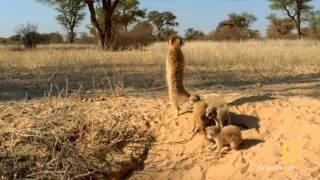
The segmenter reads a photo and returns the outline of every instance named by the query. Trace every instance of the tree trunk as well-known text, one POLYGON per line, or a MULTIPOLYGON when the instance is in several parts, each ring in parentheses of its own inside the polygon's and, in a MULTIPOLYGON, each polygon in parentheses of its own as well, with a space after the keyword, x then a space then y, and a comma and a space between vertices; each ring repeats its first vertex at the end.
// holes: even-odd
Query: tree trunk
POLYGON ((104 34, 100 26, 99 27, 99 23, 97 22, 95 9, 93 0, 86 0, 87 5, 90 13, 91 22, 95 29, 97 40, 98 38, 98 43, 101 48, 104 49, 105 41, 105 32, 104 34))
POLYGON ((104 49, 105 45, 105 40, 106 38, 105 33, 101 33, 100 35, 97 31, 97 38, 99 46, 103 49, 104 49))
POLYGON ((161 39, 161 28, 159 27, 157 27, 157 36, 159 42, 161 39))
POLYGON ((107 48, 112 48, 113 44, 112 31, 112 22, 111 18, 108 18, 105 23, 107 24, 105 24, 106 38, 106 42, 107 48))
POLYGON ((301 39, 302 38, 301 25, 301 21, 298 17, 297 19, 296 26, 297 31, 297 35, 298 39, 301 39))
POLYGON ((296 6, 296 16, 297 14, 296 26, 298 39, 301 39, 302 35, 301 28, 301 16, 302 2, 301 0, 297 0, 296 3, 297 3, 296 6))
POLYGON ((101 47, 104 49, 106 43, 109 46, 113 45, 112 44, 112 14, 114 13, 115 9, 119 3, 119 0, 114 0, 112 4, 112 0, 102 0, 102 4, 104 17, 104 27, 105 31, 104 32, 97 21, 96 17, 96 13, 94 5, 94 0, 86 0, 86 5, 87 3, 90 12, 91 22, 95 28, 97 37, 98 37, 99 45, 101 47))
POLYGON ((69 35, 69 41, 72 45, 74 42, 75 34, 73 29, 71 29, 69 35))
POLYGON ((119 3, 120 0, 114 0, 112 4, 112 1, 110 0, 103 0, 102 2, 104 13, 104 26, 106 37, 106 45, 109 50, 109 48, 111 49, 113 48, 113 44, 112 27, 112 16, 115 10, 115 9, 119 3))

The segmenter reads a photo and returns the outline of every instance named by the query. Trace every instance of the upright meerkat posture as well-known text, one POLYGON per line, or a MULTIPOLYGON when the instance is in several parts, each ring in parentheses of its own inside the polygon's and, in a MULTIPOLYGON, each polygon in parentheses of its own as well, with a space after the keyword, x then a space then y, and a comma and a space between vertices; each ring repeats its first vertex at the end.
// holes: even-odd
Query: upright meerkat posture
POLYGON ((184 70, 184 58, 183 54, 181 50, 181 45, 182 47, 183 43, 182 39, 178 36, 173 36, 169 41, 169 46, 166 63, 166 68, 167 82, 169 94, 169 98, 172 106, 175 108, 176 116, 178 116, 180 108, 179 109, 178 98, 180 97, 189 98, 190 94, 186 91, 183 84, 184 70))
POLYGON ((194 125, 193 132, 195 129, 199 129, 202 134, 206 137, 206 127, 210 126, 215 125, 215 122, 210 120, 207 117, 206 119, 206 114, 207 104, 201 100, 200 96, 198 95, 191 95, 189 99, 190 99, 190 104, 192 104, 193 108, 193 113, 192 117, 193 121, 193 127, 194 125))
POLYGON ((217 126, 211 126, 206 128, 207 138, 215 141, 217 149, 216 150, 217 152, 221 152, 222 147, 226 145, 230 146, 230 148, 235 150, 239 148, 239 147, 242 142, 242 138, 240 129, 236 126, 230 125, 222 128, 217 126))
POLYGON ((206 110, 206 117, 211 120, 214 120, 217 126, 220 126, 221 128, 228 125, 231 125, 231 120, 230 115, 228 109, 229 108, 225 105, 223 106, 219 106, 217 107, 213 106, 209 106, 206 110))

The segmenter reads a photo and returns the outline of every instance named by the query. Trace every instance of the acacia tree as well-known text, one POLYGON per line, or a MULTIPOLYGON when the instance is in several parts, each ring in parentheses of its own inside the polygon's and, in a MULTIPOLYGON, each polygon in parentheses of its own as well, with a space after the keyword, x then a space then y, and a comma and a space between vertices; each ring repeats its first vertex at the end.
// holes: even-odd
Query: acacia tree
POLYGON ((203 31, 196 30, 192 28, 189 28, 185 30, 185 39, 190 40, 194 40, 203 39, 205 37, 205 33, 201 32, 203 31))
POLYGON ((208 35, 210 39, 221 40, 237 40, 253 38, 257 38, 260 36, 258 30, 254 30, 250 29, 250 25, 258 19, 255 16, 246 12, 241 12, 243 13, 232 13, 228 15, 228 19, 221 21, 218 25, 215 32, 209 33, 209 35, 208 35))
POLYGON ((54 6, 58 13, 56 17, 57 21, 68 31, 68 38, 70 43, 73 43, 76 36, 75 29, 76 27, 80 25, 81 21, 83 21, 85 16, 84 10, 85 6, 85 2, 82 0, 36 0, 38 1, 45 4, 52 6, 54 6))
POLYGON ((217 28, 217 32, 219 32, 220 31, 222 27, 227 26, 232 27, 236 27, 244 30, 248 30, 251 24, 257 20, 257 18, 253 15, 246 12, 244 12, 240 14, 234 13, 232 13, 228 15, 229 17, 228 19, 223 21, 218 24, 217 28))
POLYGON ((98 38, 99 44, 102 48, 104 48, 106 43, 109 48, 112 47, 112 18, 117 6, 119 5, 120 0, 85 0, 86 3, 90 12, 90 16, 91 22, 96 32, 98 38), (104 23, 100 24, 99 23, 96 17, 97 17, 97 13, 95 3, 98 3, 99 1, 102 5, 102 10, 103 22, 104 23))
POLYGON ((58 11, 58 15, 56 17, 57 21, 68 31, 68 38, 70 43, 73 43, 76 36, 75 29, 84 19, 85 15, 84 10, 85 5, 83 1, 75 0, 64 0, 59 3, 55 9, 58 11))
MULTIPOLYGON (((139 21, 139 19, 144 17, 145 15, 145 10, 138 7, 139 5, 139 1, 137 0, 120 0, 119 4, 115 10, 115 11, 112 16, 112 30, 111 28, 112 39, 113 45, 118 45, 115 42, 120 34, 126 33, 130 30, 128 30, 129 25, 139 21)), ((103 26, 105 17, 104 19, 103 7, 99 4, 97 8, 96 6, 96 19, 101 28, 102 33, 105 33, 105 27, 103 26)), ((89 26, 90 32, 96 36, 96 38, 98 34, 95 31, 95 30, 94 26, 89 26)))
POLYGON ((176 17, 172 12, 166 11, 162 13, 163 18, 164 16, 165 28, 165 35, 167 40, 168 38, 168 37, 172 35, 172 30, 174 30, 170 27, 178 26, 180 24, 174 20, 176 20, 176 17))
POLYGON ((155 26, 157 30, 157 36, 159 41, 161 38, 161 34, 164 32, 167 39, 169 35, 170 35, 172 31, 171 27, 178 26, 179 24, 180 23, 176 22, 176 17, 172 12, 168 11, 161 12, 155 11, 150 11, 147 16, 150 23, 155 26))
MULTIPOLYGON (((107 43, 108 48, 112 46, 112 18, 114 13, 116 9, 119 4, 120 0, 75 0, 86 4, 88 8, 90 13, 90 17, 92 25, 94 28, 98 38, 99 46, 103 48, 104 48, 107 43), (97 10, 100 6, 97 5, 102 5, 102 9, 103 23, 99 25, 97 18, 97 10)), ((51 4, 58 4, 65 1, 66 0, 38 0, 36 1, 45 2, 51 4)))
POLYGON ((15 29, 16 34, 20 35, 21 37, 30 32, 37 32, 38 30, 38 26, 35 24, 33 24, 29 22, 25 25, 23 24, 16 27, 16 31, 15 29))
POLYGON ((320 11, 311 11, 307 13, 304 19, 308 24, 309 28, 314 32, 318 32, 320 29, 320 11))
POLYGON ((266 18, 269 19, 270 23, 268 26, 267 31, 267 37, 272 38, 279 38, 288 37, 289 34, 290 36, 292 31, 295 27, 295 24, 293 20, 289 18, 280 18, 275 15, 276 14, 272 14, 266 18))
MULTIPOLYGON (((142 19, 145 15, 145 10, 143 9, 139 9, 138 4, 139 6, 139 1, 137 0, 120 0, 119 4, 113 14, 112 19, 112 37, 113 41, 114 39, 119 32, 123 31, 128 32, 128 26, 138 21, 140 17, 142 19)), ((103 25, 103 24, 104 18, 103 13, 103 9, 101 6, 96 8, 96 19, 99 25, 103 25)), ((95 31, 94 27, 89 27, 91 33, 96 34, 95 31)), ((106 32, 104 26, 101 27, 102 32, 106 32)))
POLYGON ((128 26, 133 23, 138 21, 138 18, 144 18, 146 13, 146 11, 145 9, 141 9, 139 8, 139 4, 140 4, 138 0, 120 0, 120 2, 114 14, 114 18, 117 23, 123 25, 126 31, 128 31, 128 26))
POLYGON ((312 9, 312 7, 309 3, 313 0, 270 0, 270 5, 271 9, 277 10, 281 10, 285 12, 287 16, 295 22, 295 24, 297 32, 297 37, 300 39, 302 37, 301 26, 301 22, 303 18, 302 18, 306 13, 312 9))
POLYGON ((41 40, 41 35, 37 32, 37 28, 38 29, 36 24, 27 23, 26 25, 21 25, 16 28, 16 34, 18 34, 21 38, 21 40, 25 47, 28 48, 33 49, 31 48, 36 48, 37 44, 39 44, 41 40))

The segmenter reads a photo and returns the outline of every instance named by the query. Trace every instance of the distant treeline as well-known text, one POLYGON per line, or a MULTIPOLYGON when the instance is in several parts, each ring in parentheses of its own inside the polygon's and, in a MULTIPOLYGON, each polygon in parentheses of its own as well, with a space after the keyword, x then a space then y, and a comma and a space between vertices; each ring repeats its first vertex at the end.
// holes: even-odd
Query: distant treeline
MULTIPOLYGON (((153 42, 167 40, 169 36, 176 34, 175 28, 180 24, 176 21, 176 17, 172 12, 168 11, 161 12, 157 11, 148 11, 139 7, 139 0, 99 0, 95 1, 87 0, 67 0, 63 1, 47 0, 35 0, 53 7, 57 10, 56 20, 66 29, 67 33, 64 37, 57 32, 41 34, 37 33, 37 26, 33 24, 21 25, 11 37, 7 38, 0 38, 0 43, 5 44, 17 44, 22 43, 27 47, 36 47, 36 44, 65 43, 96 43, 102 47, 117 49, 122 48, 145 46, 153 42), (83 32, 77 33, 76 28, 83 22, 86 7, 90 15, 91 23, 88 27, 88 32, 83 32)), ((208 33, 206 33, 191 27, 185 30, 184 36, 186 40, 213 40, 217 41, 228 40, 236 40, 259 39, 265 38, 274 39, 292 39, 301 38, 320 39, 320 11, 315 10, 311 5, 312 0, 270 0, 270 9, 282 11, 285 16, 277 17, 274 13, 267 17, 269 21, 266 32, 266 36, 263 38, 259 31, 251 28, 252 24, 259 19, 248 12, 238 13, 230 13, 227 18, 219 23, 215 29, 208 33)))

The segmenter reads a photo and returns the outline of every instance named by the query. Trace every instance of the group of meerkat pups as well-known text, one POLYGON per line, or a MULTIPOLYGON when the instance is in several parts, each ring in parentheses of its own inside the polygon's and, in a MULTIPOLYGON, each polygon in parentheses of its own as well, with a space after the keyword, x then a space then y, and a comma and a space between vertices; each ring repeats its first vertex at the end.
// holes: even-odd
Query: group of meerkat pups
POLYGON ((169 39, 169 45, 166 63, 166 70, 169 99, 174 110, 176 116, 179 116, 180 110, 179 101, 182 99, 189 99, 189 103, 192 107, 193 115, 192 113, 193 127, 192 132, 199 132, 203 135, 206 140, 213 141, 216 143, 214 147, 215 147, 217 152, 221 152, 223 146, 228 146, 232 149, 238 149, 242 141, 241 131, 237 126, 231 125, 231 120, 227 105, 218 106, 208 105, 200 96, 196 94, 192 95, 186 91, 183 84, 184 70, 184 57, 181 48, 183 44, 183 40, 178 36, 174 36, 169 39))

